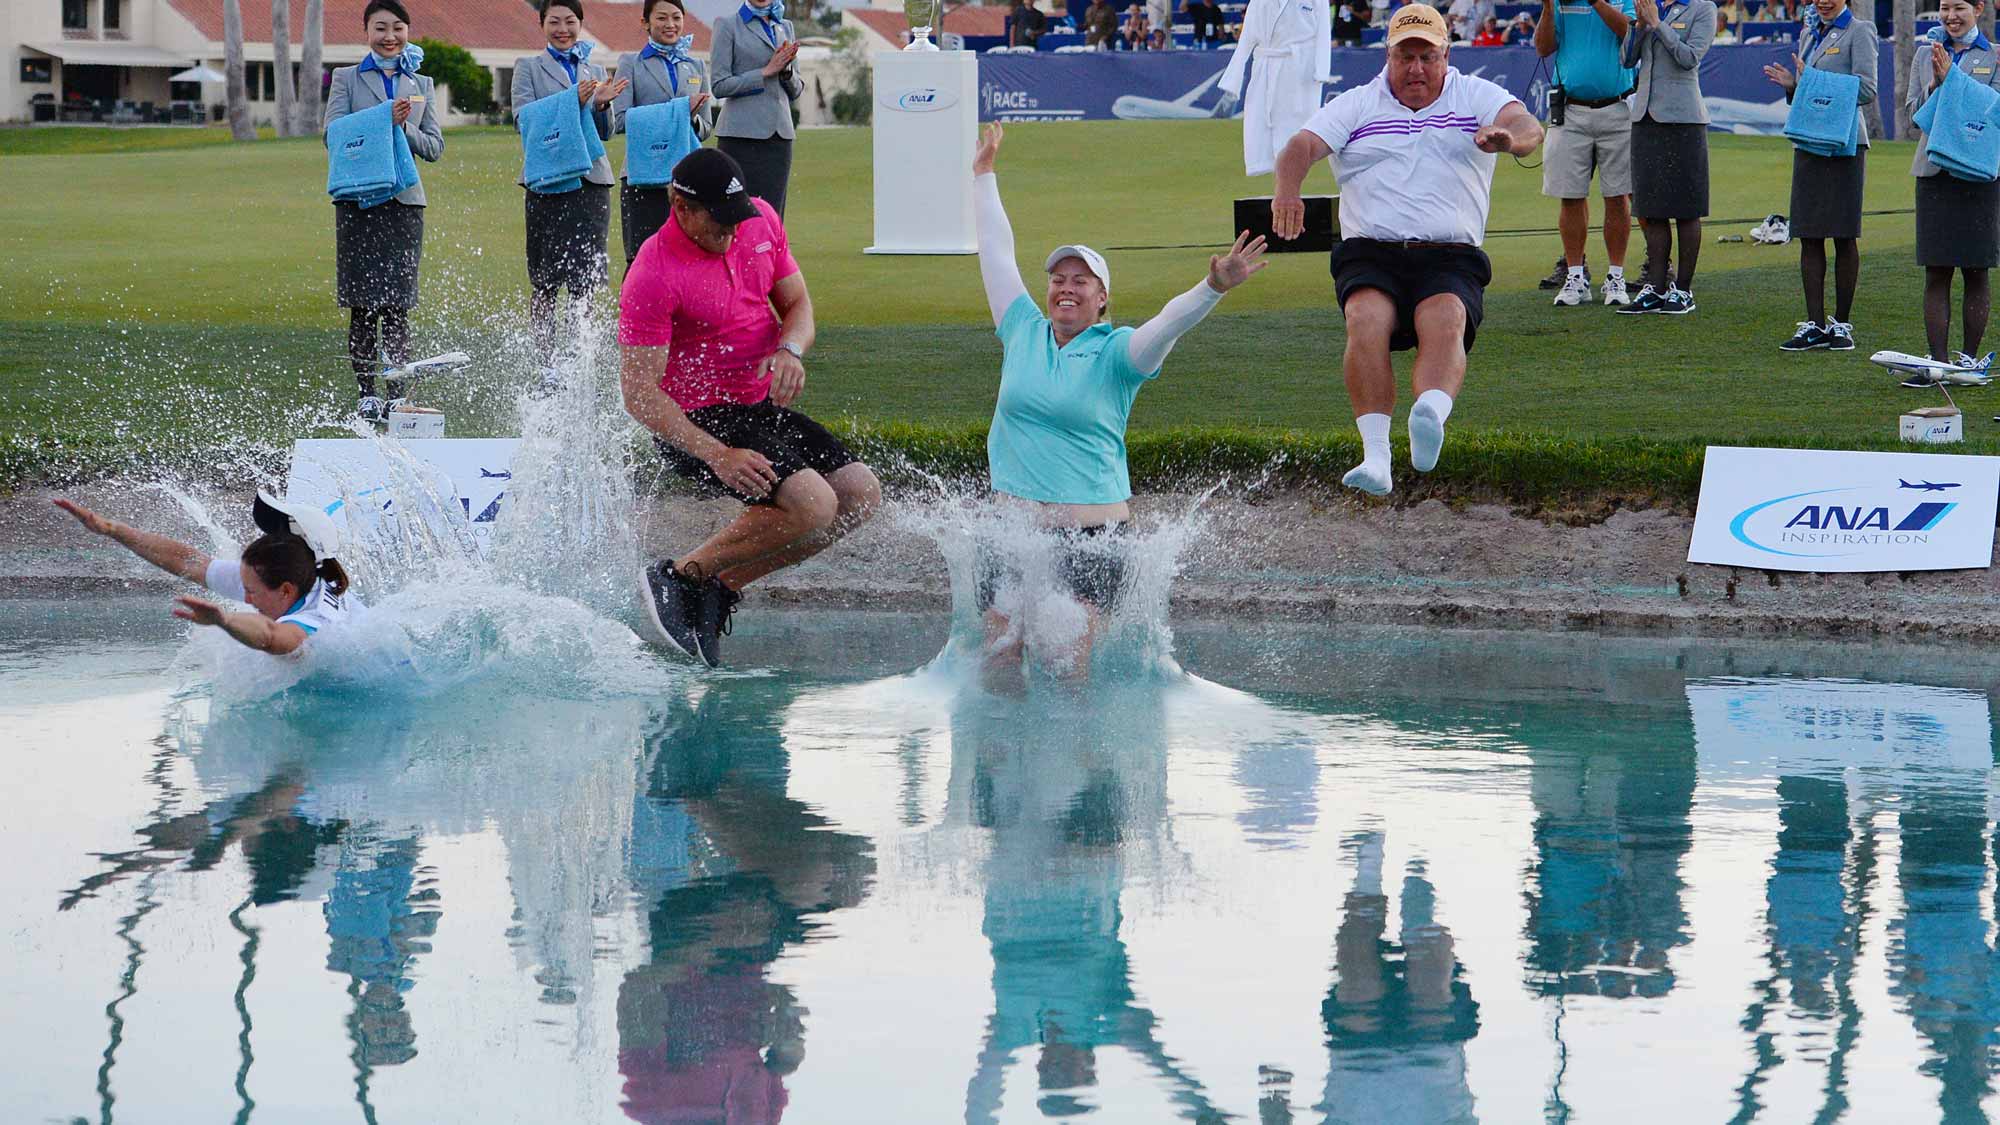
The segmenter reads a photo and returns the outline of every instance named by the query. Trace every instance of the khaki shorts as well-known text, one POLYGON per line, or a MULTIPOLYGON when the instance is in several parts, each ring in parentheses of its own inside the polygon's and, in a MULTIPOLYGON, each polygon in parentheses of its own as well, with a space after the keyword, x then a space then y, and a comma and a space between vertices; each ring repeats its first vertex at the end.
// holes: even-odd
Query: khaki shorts
POLYGON ((1560 199, 1588 199, 1594 171, 1601 197, 1627 196, 1632 193, 1631 123, 1628 105, 1622 101, 1600 108, 1567 105, 1565 125, 1549 129, 1544 152, 1543 195, 1560 199))

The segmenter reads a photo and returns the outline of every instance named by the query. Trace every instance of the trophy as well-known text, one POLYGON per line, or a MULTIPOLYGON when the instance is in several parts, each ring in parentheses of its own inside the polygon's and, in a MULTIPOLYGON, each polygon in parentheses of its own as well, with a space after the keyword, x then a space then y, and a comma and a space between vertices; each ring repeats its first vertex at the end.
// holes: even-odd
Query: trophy
POLYGON ((941 12, 942 0, 904 0, 903 8, 910 28, 911 42, 902 50, 909 51, 936 51, 940 49, 929 37, 941 12))

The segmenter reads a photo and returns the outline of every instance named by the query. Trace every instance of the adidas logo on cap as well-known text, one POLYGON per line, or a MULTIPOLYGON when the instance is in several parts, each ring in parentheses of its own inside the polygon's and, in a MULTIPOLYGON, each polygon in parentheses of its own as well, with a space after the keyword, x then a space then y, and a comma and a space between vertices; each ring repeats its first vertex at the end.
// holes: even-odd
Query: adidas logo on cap
POLYGON ((738 178, 732 177, 726 190, 730 195, 744 191, 744 187, 738 178))

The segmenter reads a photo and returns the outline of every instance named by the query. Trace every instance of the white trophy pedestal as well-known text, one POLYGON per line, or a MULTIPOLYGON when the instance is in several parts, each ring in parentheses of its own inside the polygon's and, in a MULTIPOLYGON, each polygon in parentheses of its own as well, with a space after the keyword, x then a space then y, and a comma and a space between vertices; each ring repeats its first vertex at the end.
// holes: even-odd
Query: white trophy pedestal
POLYGON ((873 53, 872 58, 875 97, 873 139, 874 244, 864 251, 869 254, 973 254, 978 252, 971 189, 971 163, 977 143, 978 78, 976 54, 966 51, 920 50, 873 53))

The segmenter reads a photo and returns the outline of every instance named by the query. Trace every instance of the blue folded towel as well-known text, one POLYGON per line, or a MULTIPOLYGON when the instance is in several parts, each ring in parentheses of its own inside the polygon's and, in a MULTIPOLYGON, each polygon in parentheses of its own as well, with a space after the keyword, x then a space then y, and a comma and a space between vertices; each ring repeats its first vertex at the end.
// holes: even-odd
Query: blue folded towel
POLYGON ((1957 178, 1975 182, 1991 182, 2000 178, 2000 93, 1972 79, 1955 66, 1914 117, 1915 124, 1925 132, 1929 143, 1929 158, 1941 169, 1957 178))
POLYGON ((1806 66, 1801 70, 1784 131, 1799 149, 1821 156, 1852 156, 1858 152, 1860 135, 1858 106, 1860 79, 1854 75, 1832 73, 1806 66))
POLYGON ((341 117, 328 125, 326 135, 329 162, 327 192, 337 201, 355 203, 365 209, 386 201, 419 183, 415 161, 405 133, 392 121, 393 104, 387 102, 341 117))
POLYGON ((523 181, 529 189, 544 194, 558 194, 580 188, 583 175, 606 150, 594 124, 584 117, 574 89, 566 89, 516 108, 517 124, 523 139, 524 158, 523 181))
POLYGON ((636 107, 626 112, 625 127, 628 136, 626 158, 626 178, 631 185, 656 186, 670 183, 673 166, 700 145, 691 122, 690 98, 681 97, 665 102, 636 107))

